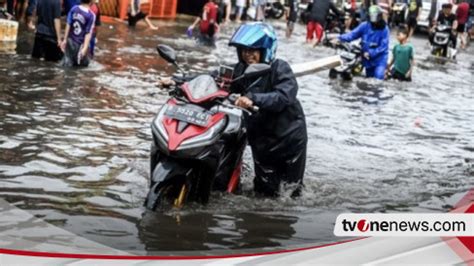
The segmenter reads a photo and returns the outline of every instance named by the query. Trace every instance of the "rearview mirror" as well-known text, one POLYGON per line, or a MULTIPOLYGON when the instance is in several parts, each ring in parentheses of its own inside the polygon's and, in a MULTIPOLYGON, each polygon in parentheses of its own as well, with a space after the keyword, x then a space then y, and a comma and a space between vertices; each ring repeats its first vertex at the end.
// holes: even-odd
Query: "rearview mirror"
POLYGON ((260 64, 252 64, 248 66, 242 75, 232 80, 233 83, 242 79, 246 79, 250 78, 263 76, 271 71, 271 69, 270 65, 266 64, 258 63, 260 64))
POLYGON ((157 46, 157 50, 160 56, 161 57, 168 62, 176 65, 176 53, 174 49, 167 45, 163 45, 161 44, 157 46))
POLYGON ((266 64, 258 63, 260 64, 252 64, 247 67, 243 75, 246 78, 251 78, 255 77, 262 76, 270 72, 271 68, 270 65, 266 64))

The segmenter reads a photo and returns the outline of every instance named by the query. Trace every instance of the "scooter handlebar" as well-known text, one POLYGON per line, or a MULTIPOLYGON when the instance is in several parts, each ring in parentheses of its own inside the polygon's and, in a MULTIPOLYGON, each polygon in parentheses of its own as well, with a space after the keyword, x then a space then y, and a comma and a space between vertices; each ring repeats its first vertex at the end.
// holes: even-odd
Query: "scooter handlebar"
MULTIPOLYGON (((255 105, 252 106, 248 108, 243 108, 236 106, 237 108, 253 113, 255 113, 259 111, 259 107, 255 105)), ((230 94, 228 98, 232 103, 235 107, 234 103, 237 99, 237 98, 241 96, 242 95, 236 94, 230 94)))

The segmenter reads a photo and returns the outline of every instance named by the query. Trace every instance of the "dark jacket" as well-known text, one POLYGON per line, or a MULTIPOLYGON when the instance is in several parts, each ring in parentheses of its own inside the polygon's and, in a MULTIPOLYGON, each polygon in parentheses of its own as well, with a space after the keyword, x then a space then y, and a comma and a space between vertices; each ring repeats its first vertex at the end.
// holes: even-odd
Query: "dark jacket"
MULTIPOLYGON (((245 120, 247 128, 248 140, 252 148, 254 155, 261 161, 267 160, 270 162, 280 159, 286 159, 299 153, 306 147, 307 137, 305 118, 303 110, 300 103, 297 99, 298 84, 289 64, 285 61, 277 59, 271 64, 271 72, 261 79, 258 85, 249 91, 245 91, 251 83, 257 79, 249 80, 236 83, 231 87, 231 91, 239 93, 248 97, 260 108, 259 112, 252 115, 246 115, 245 120)), ((240 76, 244 71, 247 66, 242 63, 238 63, 234 69, 235 76, 240 76)))
POLYGON ((311 11, 309 19, 311 21, 317 22, 323 26, 324 28, 326 23, 326 18, 330 9, 338 16, 342 16, 344 14, 338 10, 334 3, 330 0, 314 0, 312 6, 311 11))
POLYGON ((36 14, 38 19, 37 24, 37 34, 41 34, 41 35, 49 37, 56 43, 57 37, 57 33, 56 33, 54 21, 61 18, 61 0, 42 0, 37 3, 36 9, 36 14))

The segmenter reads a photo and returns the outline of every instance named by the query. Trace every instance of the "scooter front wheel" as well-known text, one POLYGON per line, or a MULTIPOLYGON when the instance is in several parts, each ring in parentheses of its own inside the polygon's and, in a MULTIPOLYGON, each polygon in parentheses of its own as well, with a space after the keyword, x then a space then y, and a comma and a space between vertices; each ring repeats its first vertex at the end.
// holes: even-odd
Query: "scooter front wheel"
POLYGON ((345 73, 341 73, 341 77, 344 81, 348 81, 352 80, 352 74, 349 72, 343 72, 345 73))
POLYGON ((154 211, 157 210, 165 211, 174 208, 182 208, 187 201, 188 196, 191 189, 191 185, 186 180, 185 176, 180 177, 174 177, 173 180, 170 180, 163 183, 157 183, 151 186, 150 190, 148 194, 145 202, 145 206, 149 209, 154 211))
POLYGON ((433 57, 434 56, 437 57, 441 57, 442 55, 442 49, 438 48, 436 49, 432 52, 433 57))
POLYGON ((334 69, 330 69, 329 74, 329 78, 332 79, 336 79, 338 76, 338 72, 334 69))

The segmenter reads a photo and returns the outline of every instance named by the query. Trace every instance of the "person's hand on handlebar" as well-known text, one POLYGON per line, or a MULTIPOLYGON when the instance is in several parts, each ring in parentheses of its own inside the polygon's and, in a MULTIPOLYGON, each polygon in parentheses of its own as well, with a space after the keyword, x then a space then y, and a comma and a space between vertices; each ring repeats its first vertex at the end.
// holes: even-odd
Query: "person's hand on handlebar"
POLYGON ((245 96, 241 96, 237 98, 234 104, 235 105, 242 108, 248 109, 252 107, 254 102, 247 97, 245 96))

